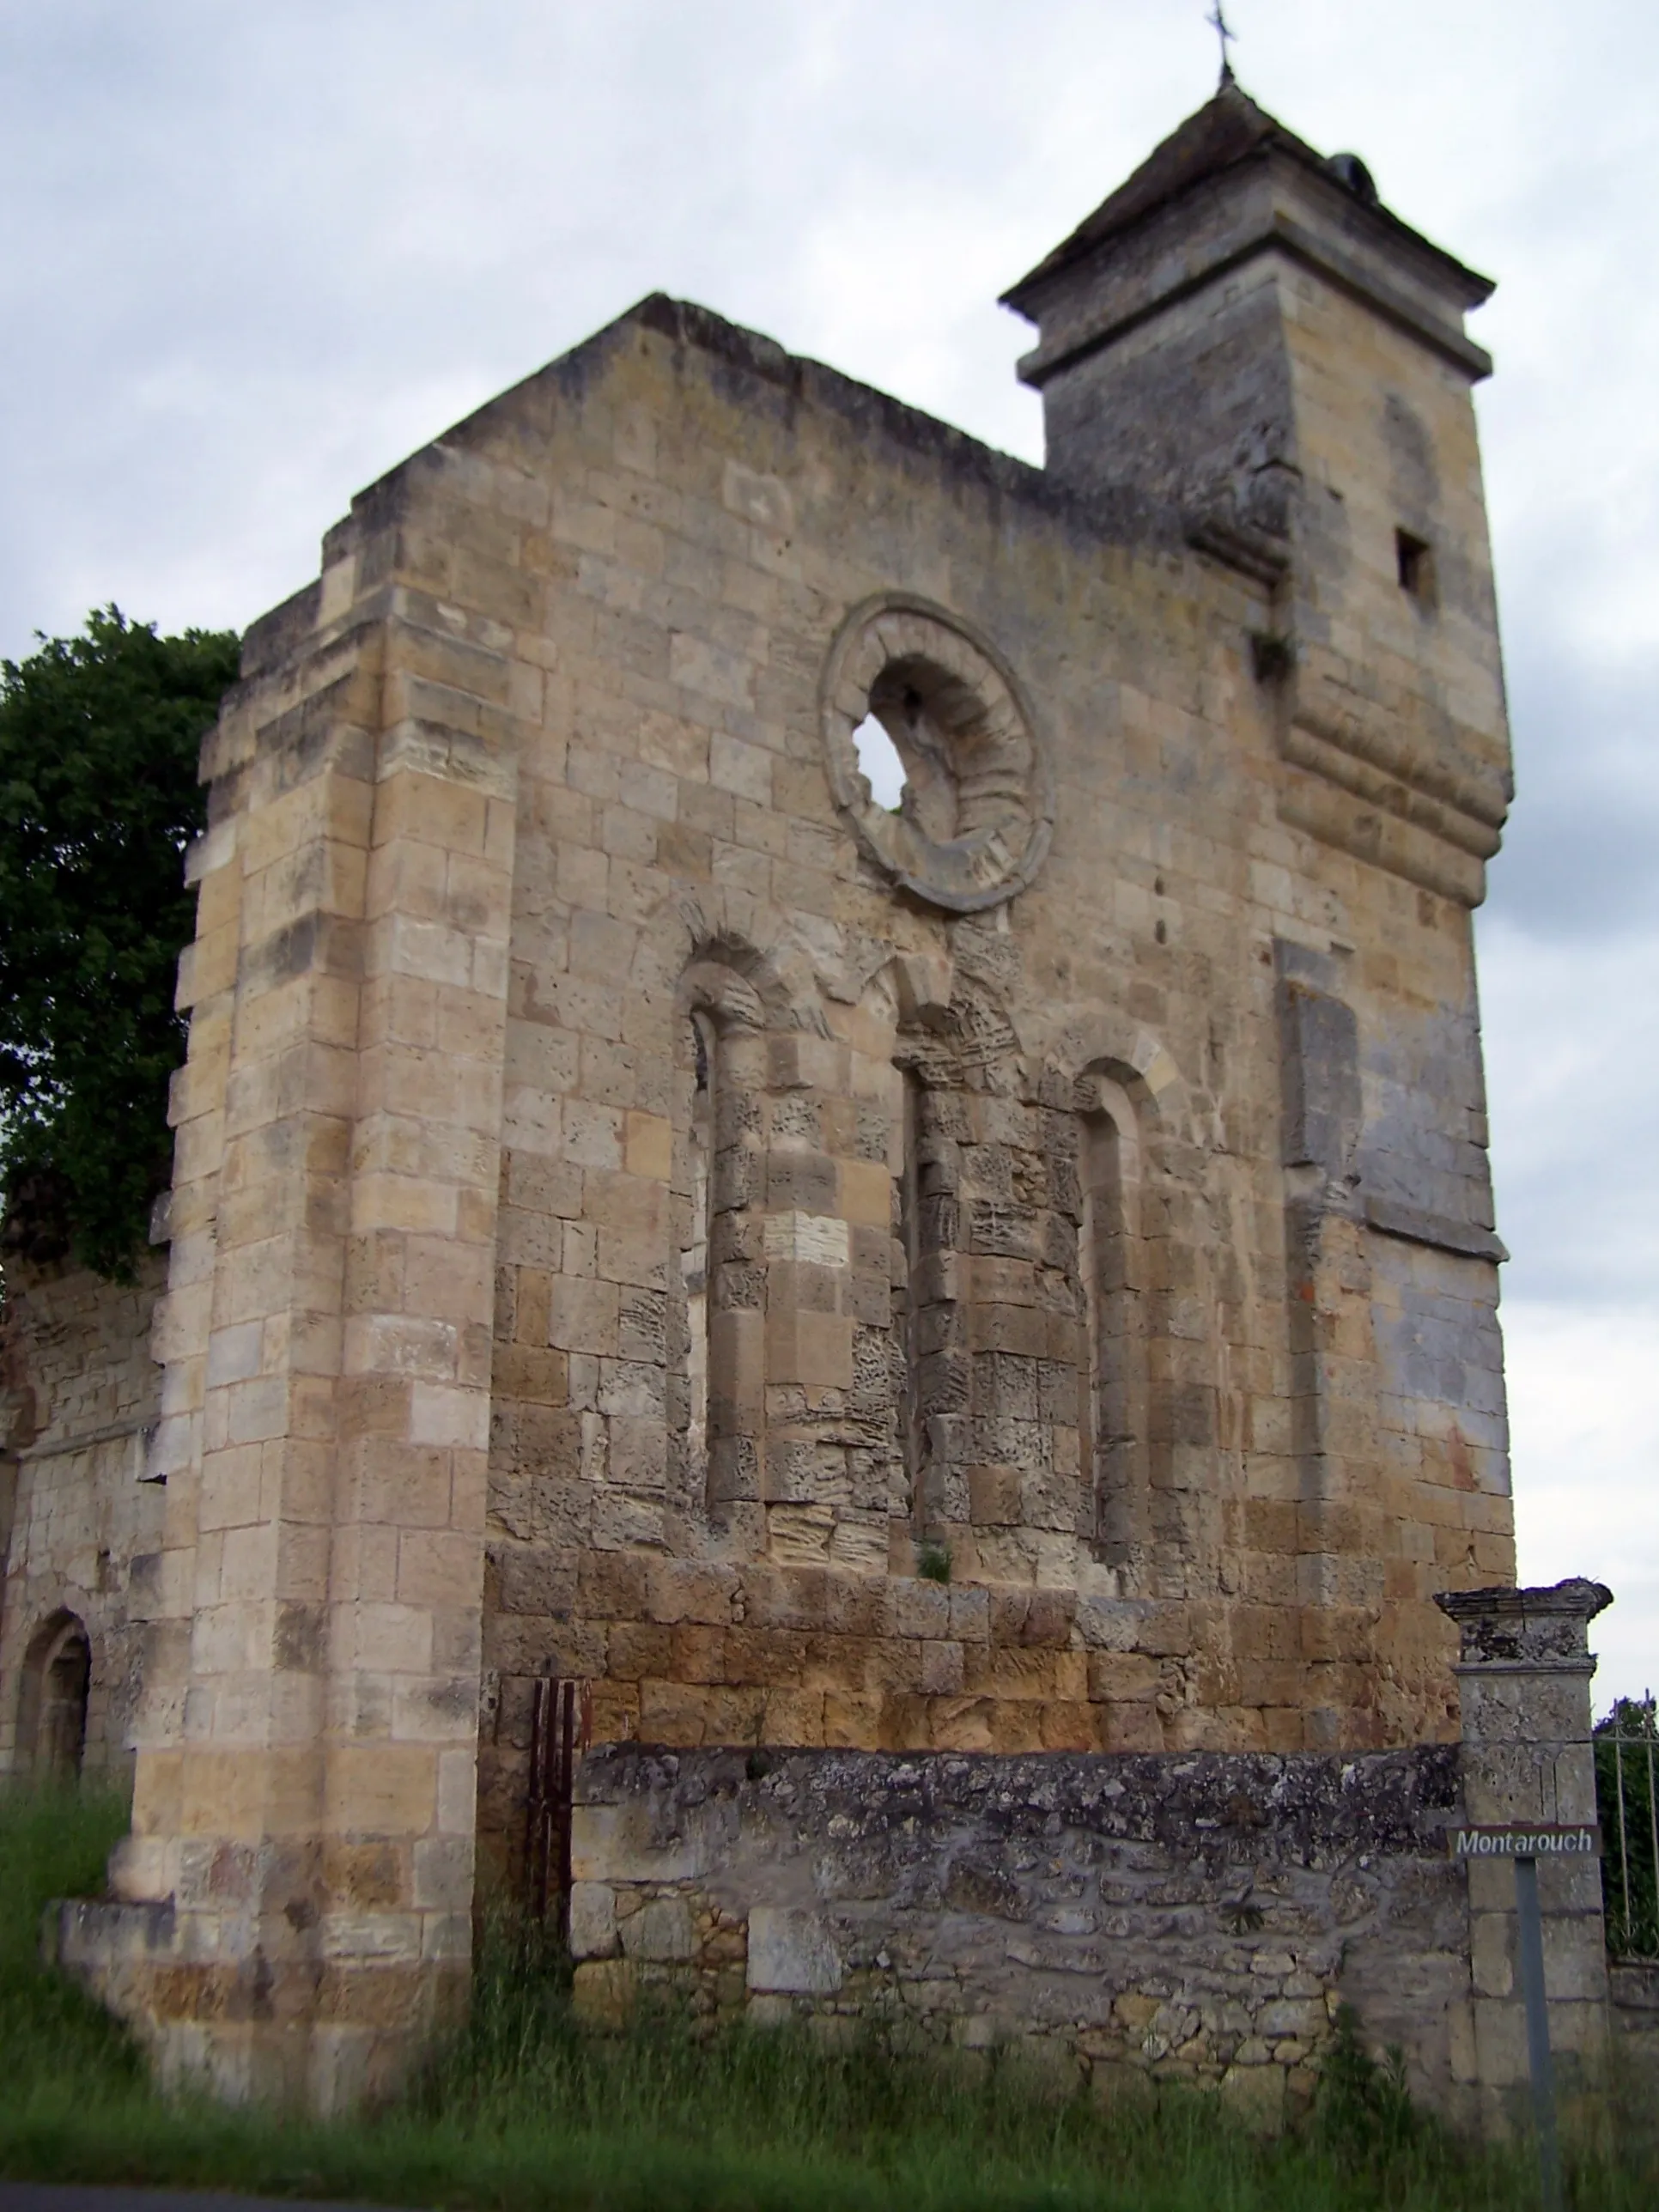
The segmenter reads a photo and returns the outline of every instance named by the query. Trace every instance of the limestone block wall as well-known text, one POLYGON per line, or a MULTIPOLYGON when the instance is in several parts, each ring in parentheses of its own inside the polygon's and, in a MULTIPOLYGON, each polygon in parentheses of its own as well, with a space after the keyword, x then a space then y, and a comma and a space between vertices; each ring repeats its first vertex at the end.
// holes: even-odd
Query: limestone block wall
POLYGON ((1455 2118, 1471 2113, 1474 2067, 1462 1869, 1449 1863, 1442 1831, 1459 1804, 1457 1753, 1450 1747, 1338 1758, 1208 1753, 1042 1759, 841 1753, 655 1753, 628 1747, 590 1753, 580 1767, 573 1836, 572 1936, 577 2004, 597 2020, 614 2019, 648 1992, 672 1993, 703 2018, 870 2017, 969 2050, 1014 2042, 1044 2051, 1105 2092, 1136 2075, 1219 2087, 1257 2118, 1273 2118, 1308 2095, 1340 2006, 1354 2005, 1369 2042, 1406 2051, 1414 2090, 1455 2118))
POLYGON ((588 358, 486 410, 417 483, 422 586, 447 603, 477 571, 455 550, 487 537, 536 593, 539 717, 520 757, 492 1403, 482 1832, 506 1850, 521 1796, 531 1677, 550 1669, 592 1681, 600 1735, 903 1746, 1381 1744, 1452 1732, 1451 1641, 1432 1591, 1505 1571, 1509 1511, 1467 910, 1278 820, 1277 702, 1253 673, 1249 634, 1268 617, 1261 585, 1125 530, 1121 517, 697 313, 661 302, 597 341, 588 358), (1028 884, 983 912, 941 909, 924 843, 896 860, 848 787, 838 732, 887 662, 957 653, 977 682, 994 658, 1054 779, 1054 831, 1028 884), (697 1022, 715 1094, 706 1346, 717 1377, 700 1427, 690 1401, 697 1022), (1282 994, 1293 986, 1336 1010, 1343 1044, 1310 1073, 1285 1034, 1282 994), (951 1553, 950 1600, 915 1580, 922 1542, 951 1553), (889 644, 865 666, 843 641, 864 620, 889 644), (957 1600, 966 1632, 915 1627, 957 1600), (1309 1082, 1314 1137, 1291 1141, 1309 1082))
POLYGON ((150 1322, 166 1267, 161 1255, 144 1255, 133 1285, 116 1285, 65 1262, 43 1266, 9 1260, 0 1328, 0 1772, 28 1772, 45 1758, 42 1667, 52 1643, 72 1620, 84 1625, 90 1649, 82 1771, 124 1778, 131 1772, 133 1719, 143 1679, 143 1626, 152 1605, 164 1503, 158 1488, 143 1480, 147 1443, 159 1414, 161 1373, 149 1355, 150 1322))

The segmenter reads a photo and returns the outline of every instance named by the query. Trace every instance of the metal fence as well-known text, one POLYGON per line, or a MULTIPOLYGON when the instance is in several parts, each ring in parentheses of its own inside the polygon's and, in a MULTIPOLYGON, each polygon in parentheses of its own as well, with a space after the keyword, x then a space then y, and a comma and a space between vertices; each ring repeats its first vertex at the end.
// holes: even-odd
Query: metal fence
POLYGON ((1659 1719, 1651 1692, 1644 1700, 1620 1699, 1593 1730, 1599 1811, 1606 1843, 1602 1873, 1607 1948, 1613 1959, 1659 1961, 1659 1719))

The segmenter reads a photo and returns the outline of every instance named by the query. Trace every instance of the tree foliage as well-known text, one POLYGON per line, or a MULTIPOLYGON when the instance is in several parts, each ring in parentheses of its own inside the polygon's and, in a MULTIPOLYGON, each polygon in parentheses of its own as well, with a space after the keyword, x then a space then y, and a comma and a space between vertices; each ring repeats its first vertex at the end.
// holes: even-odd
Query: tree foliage
POLYGON ((48 640, 21 663, 0 662, 0 1163, 10 1244, 43 1260, 64 1249, 106 1275, 126 1278, 145 1237, 149 1206, 168 1178, 167 1084, 184 1055, 186 1024, 173 1008, 177 958, 193 933, 193 896, 182 882, 182 853, 205 818, 197 768, 200 742, 238 668, 234 634, 192 630, 167 638, 111 607, 90 614, 82 636, 48 640))
POLYGON ((1608 1951, 1616 1958, 1659 1959, 1659 1713, 1650 1699, 1620 1698, 1593 1730, 1599 1817, 1606 1836, 1602 1879, 1608 1951))

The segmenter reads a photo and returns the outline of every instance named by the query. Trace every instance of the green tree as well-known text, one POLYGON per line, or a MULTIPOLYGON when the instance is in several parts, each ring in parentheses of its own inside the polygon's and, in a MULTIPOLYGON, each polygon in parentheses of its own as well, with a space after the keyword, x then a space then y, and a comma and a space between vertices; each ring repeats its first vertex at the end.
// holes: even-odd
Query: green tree
POLYGON ((197 768, 199 744, 238 669, 234 634, 192 630, 167 638, 111 607, 88 615, 84 635, 46 641, 22 662, 0 661, 0 1165, 9 1245, 45 1259, 65 1249, 106 1275, 126 1279, 144 1240, 149 1206, 169 1177, 167 1085, 185 1053, 185 1024, 173 1007, 177 958, 192 933, 194 898, 182 881, 182 854, 205 818, 197 768))
POLYGON ((1650 1697, 1647 1699, 1620 1698, 1593 1730, 1599 1817, 1606 1837, 1602 1879, 1608 1949, 1616 1958, 1659 1959, 1659 1872, 1655 1845, 1659 1844, 1659 1715, 1650 1697))

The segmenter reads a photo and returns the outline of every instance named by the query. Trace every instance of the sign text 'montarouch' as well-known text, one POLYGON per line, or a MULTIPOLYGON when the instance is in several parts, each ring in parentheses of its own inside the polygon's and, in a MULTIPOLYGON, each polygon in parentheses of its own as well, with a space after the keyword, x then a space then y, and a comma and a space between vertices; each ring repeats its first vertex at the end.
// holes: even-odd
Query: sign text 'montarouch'
POLYGON ((1534 1858, 1602 1856, 1602 1837, 1599 1824, 1464 1826, 1448 1831, 1449 1850, 1454 1858, 1534 1858))

